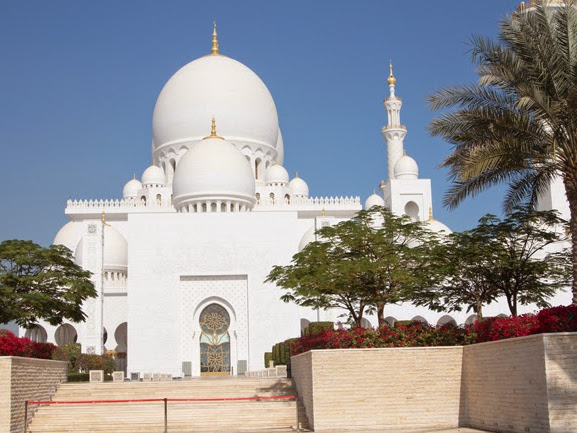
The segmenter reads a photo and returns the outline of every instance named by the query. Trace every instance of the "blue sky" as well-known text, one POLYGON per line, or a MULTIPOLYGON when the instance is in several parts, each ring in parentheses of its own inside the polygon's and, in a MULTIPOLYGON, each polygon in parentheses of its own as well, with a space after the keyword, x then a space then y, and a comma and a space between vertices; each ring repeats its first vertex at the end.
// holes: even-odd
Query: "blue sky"
POLYGON ((312 195, 360 195, 363 201, 386 175, 386 146, 380 132, 387 119, 381 100, 389 93, 386 83, 389 59, 394 62, 398 96, 403 98, 402 122, 409 128, 404 147, 420 166, 420 177, 432 179, 435 217, 457 231, 470 227, 486 212, 499 212, 503 189, 494 189, 466 202, 452 212, 442 207, 442 198, 448 187, 446 173, 435 168, 450 153, 450 145, 428 136, 427 125, 434 116, 424 102, 427 95, 442 86, 474 81, 476 77, 466 42, 472 34, 495 35, 500 20, 517 6, 516 0, 358 1, 145 1, 58 1, 0 1, 0 147, 2 154, 0 176, 4 191, 0 216, 0 239, 30 239, 47 246, 67 219, 63 212, 67 198, 120 198, 123 184, 150 164, 152 110, 162 86, 181 66, 209 52, 213 20, 217 20, 221 52, 244 63, 261 77, 275 98, 285 144, 285 165, 292 177, 296 171, 308 182, 312 195))

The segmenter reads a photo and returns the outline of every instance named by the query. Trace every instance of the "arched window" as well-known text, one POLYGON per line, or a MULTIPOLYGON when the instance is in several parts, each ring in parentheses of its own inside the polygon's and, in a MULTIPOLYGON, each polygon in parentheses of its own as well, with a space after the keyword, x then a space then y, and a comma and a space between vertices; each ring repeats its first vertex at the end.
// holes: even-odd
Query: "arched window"
POLYGON ((141 202, 143 205, 147 205, 145 204, 147 203, 146 196, 142 196, 141 198, 141 202))
POLYGON ((175 159, 171 159, 170 162, 171 167, 172 165, 172 170, 174 174, 176 167, 176 163, 175 159))
POLYGON ((411 220, 415 221, 419 221, 420 220, 419 213, 419 206, 413 201, 409 201, 405 206, 405 214, 411 218, 411 220))
POLYGON ((260 201, 260 197, 261 199, 260 193, 256 193, 256 200, 258 204, 260 201))
POLYGON ((424 324, 428 324, 428 322, 424 317, 420 316, 416 316, 411 319, 412 321, 416 321, 420 322, 424 324))
POLYGON ((275 197, 274 193, 270 193, 269 197, 271 205, 272 204, 276 203, 275 202, 275 197))
POLYGON ((36 324, 28 328, 25 333, 25 337, 33 341, 40 343, 45 343, 47 340, 47 333, 45 329, 41 326, 37 324, 36 324))
POLYGON ((202 212, 206 213, 207 211, 207 203, 202 203, 202 212))
POLYGON ((262 162, 260 158, 257 158, 255 161, 255 178, 257 181, 260 177, 261 163, 262 162))
POLYGON ((226 203, 221 203, 221 212, 226 212, 226 203))
POLYGON ((444 315, 437 321, 437 325, 439 326, 446 325, 450 325, 457 326, 457 322, 449 315, 444 315))
POLYGON ((362 318, 361 321, 361 326, 362 328, 371 329, 372 327, 372 326, 369 320, 365 318, 362 318))
POLYGON ((285 198, 285 203, 290 205, 290 196, 289 194, 285 194, 284 200, 285 198))
POLYGON ((211 205, 211 212, 213 213, 217 212, 217 204, 214 202, 212 202, 211 205))
POLYGON ((56 345, 61 346, 65 345, 69 343, 76 343, 77 339, 77 331, 72 325, 68 324, 63 324, 56 329, 55 336, 56 345))
POLYGON ((159 205, 161 204, 162 200, 161 194, 157 194, 156 197, 156 204, 159 205))
POLYGON ((396 321, 397 321, 396 318, 392 317, 393 316, 389 316, 384 319, 388 326, 392 327, 394 326, 396 321))
POLYGON ((116 329, 114 335, 117 345, 115 349, 118 352, 123 353, 127 352, 127 322, 122 322, 116 329))

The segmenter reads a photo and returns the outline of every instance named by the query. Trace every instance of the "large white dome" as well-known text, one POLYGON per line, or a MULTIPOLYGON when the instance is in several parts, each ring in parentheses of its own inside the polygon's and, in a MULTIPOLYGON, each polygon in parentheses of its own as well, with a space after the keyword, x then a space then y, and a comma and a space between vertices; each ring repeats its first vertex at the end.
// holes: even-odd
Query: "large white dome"
POLYGON ((206 125, 210 124, 211 117, 218 119, 220 134, 238 145, 245 143, 257 145, 266 153, 267 148, 275 153, 279 133, 278 116, 274 101, 268 89, 259 77, 251 70, 240 62, 222 55, 208 55, 188 63, 173 75, 165 85, 156 102, 153 117, 153 149, 155 157, 160 162, 160 151, 178 150, 180 144, 191 143, 202 139, 206 134, 206 125))
POLYGON ((75 225, 73 221, 70 221, 62 227, 58 232, 55 237, 53 241, 53 245, 61 245, 65 246, 69 249, 74 253, 75 248, 81 236, 81 234, 78 229, 75 225))
POLYGON ((182 158, 176 170, 173 181, 173 201, 175 208, 179 211, 185 211, 188 205, 199 203, 209 204, 205 211, 211 211, 211 207, 216 203, 224 204, 228 202, 251 208, 255 202, 255 182, 252 170, 248 161, 232 143, 220 138, 209 137, 192 146, 182 158))
MULTIPOLYGON (((104 270, 109 271, 116 271, 127 272, 127 243, 124 237, 116 229, 109 225, 105 225, 104 236, 104 256, 103 260, 104 270)), ((76 247, 75 256, 76 263, 81 266, 83 265, 83 238, 81 238, 76 247)))

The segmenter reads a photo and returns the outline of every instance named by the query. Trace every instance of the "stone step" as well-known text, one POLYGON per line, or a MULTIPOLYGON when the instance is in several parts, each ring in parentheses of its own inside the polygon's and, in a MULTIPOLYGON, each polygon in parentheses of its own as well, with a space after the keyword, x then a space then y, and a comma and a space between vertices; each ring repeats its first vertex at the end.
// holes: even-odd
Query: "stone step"
MULTIPOLYGON (((200 379, 181 381, 62 384, 54 397, 53 401, 123 400, 155 398, 235 398, 282 395, 295 395, 295 389, 291 380, 286 378, 260 379, 219 378, 206 380, 200 379)), ((297 402, 293 400, 266 400, 262 401, 167 402, 169 432, 227 432, 288 431, 297 424, 296 415, 297 402)), ((86 431, 101 433, 159 433, 164 431, 164 402, 94 404, 58 405, 40 406, 32 419, 29 433, 74 433, 86 431)), ((299 402, 300 422, 304 425, 304 410, 299 402)))

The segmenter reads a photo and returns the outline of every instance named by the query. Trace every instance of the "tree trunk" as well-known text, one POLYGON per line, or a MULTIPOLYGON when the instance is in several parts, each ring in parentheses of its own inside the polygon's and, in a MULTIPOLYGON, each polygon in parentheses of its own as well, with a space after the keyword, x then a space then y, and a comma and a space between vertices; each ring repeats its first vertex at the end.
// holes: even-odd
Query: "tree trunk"
POLYGON ((571 176, 566 175, 564 178, 564 182, 567 199, 569 204, 570 214, 569 225, 570 229, 572 252, 571 251, 572 263, 572 303, 577 306, 577 180, 575 173, 571 173, 571 176))
POLYGON ((378 323, 378 327, 381 328, 387 325, 384 318, 384 313, 385 303, 383 302, 377 302, 377 313, 378 323))
POLYGON ((476 300, 476 304, 475 311, 477 316, 477 320, 481 320, 483 318, 482 309, 483 302, 479 299, 476 300))

